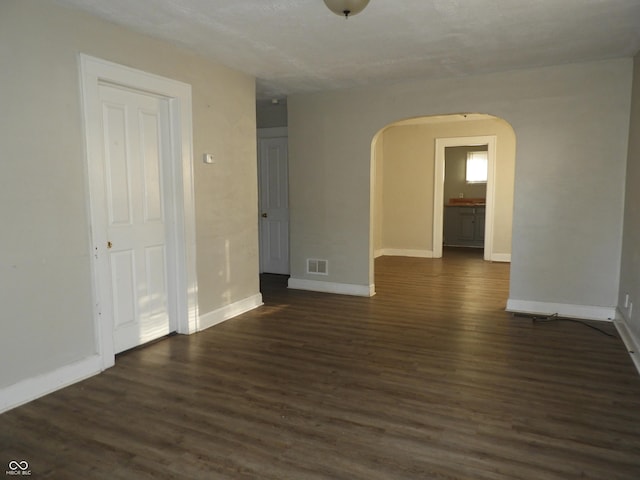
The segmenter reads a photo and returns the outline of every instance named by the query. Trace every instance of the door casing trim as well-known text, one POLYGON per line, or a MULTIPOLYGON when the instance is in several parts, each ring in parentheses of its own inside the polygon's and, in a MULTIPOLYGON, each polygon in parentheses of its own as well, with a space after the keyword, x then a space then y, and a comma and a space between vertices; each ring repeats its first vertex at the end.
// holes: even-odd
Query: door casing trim
POLYGON ((91 159, 101 154, 93 137, 98 126, 92 123, 99 105, 99 83, 105 83, 159 96, 167 99, 169 108, 170 158, 171 171, 167 173, 171 179, 176 203, 173 222, 169 229, 172 238, 168 239, 175 247, 172 260, 173 270, 168 270, 168 275, 174 275, 176 288, 175 310, 177 333, 189 334, 197 331, 198 313, 197 293, 198 289, 196 270, 195 199, 193 162, 192 119, 192 104, 191 85, 80 53, 78 58, 80 78, 83 134, 85 142, 85 184, 89 207, 87 212, 89 225, 91 269, 94 312, 95 344, 103 370, 115 364, 113 337, 113 319, 105 311, 104 304, 110 300, 101 298, 99 286, 100 262, 104 256, 106 247, 105 228, 94 224, 94 219, 100 217, 99 209, 103 209, 91 195, 93 182, 102 182, 102 172, 96 172, 91 159))
POLYGON ((496 149, 497 138, 494 134, 485 136, 435 138, 435 159, 433 213, 433 258, 442 258, 444 193, 445 155, 445 147, 488 145, 488 172, 486 196, 485 233, 484 260, 492 261, 495 206, 496 149))

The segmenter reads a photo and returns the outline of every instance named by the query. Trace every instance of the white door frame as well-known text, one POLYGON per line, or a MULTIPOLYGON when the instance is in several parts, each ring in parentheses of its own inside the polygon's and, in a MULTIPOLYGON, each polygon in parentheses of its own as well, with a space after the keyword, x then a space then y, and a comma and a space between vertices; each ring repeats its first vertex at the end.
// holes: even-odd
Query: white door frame
POLYGON ((107 255, 106 222, 104 218, 105 204, 91 192, 103 191, 104 180, 102 169, 96 168, 95 155, 102 155, 102 141, 101 126, 95 120, 100 117, 99 84, 104 83, 131 89, 165 98, 169 104, 170 154, 170 170, 166 172, 172 185, 174 209, 168 231, 167 241, 174 246, 169 255, 167 275, 174 279, 176 323, 178 333, 188 334, 197 331, 198 308, 197 301, 196 252, 192 132, 192 114, 191 85, 86 55, 80 53, 79 58, 85 144, 87 197, 89 201, 89 223, 90 227, 92 283, 96 348, 101 359, 103 370, 115 364, 113 337, 113 320, 111 312, 111 299, 101 298, 100 281, 107 255))
POLYGON ((432 249, 434 258, 442 258, 444 198, 445 162, 445 148, 450 147, 488 145, 488 169, 486 197, 484 260, 493 261, 493 244, 495 197, 496 151, 497 138, 494 134, 490 136, 457 137, 451 138, 436 138, 435 143, 435 161, 433 213, 433 244, 432 249))

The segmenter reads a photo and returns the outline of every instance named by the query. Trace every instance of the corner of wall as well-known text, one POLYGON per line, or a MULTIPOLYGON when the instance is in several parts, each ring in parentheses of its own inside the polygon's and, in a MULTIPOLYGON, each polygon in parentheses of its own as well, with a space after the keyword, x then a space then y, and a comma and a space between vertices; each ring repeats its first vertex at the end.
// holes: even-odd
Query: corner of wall
POLYGON ((640 340, 629 327, 627 319, 621 311, 617 308, 614 324, 639 374, 640 374, 640 340))
POLYGON ((4 388, 0 389, 0 414, 53 392, 83 380, 92 376, 98 374, 102 371, 102 358, 98 355, 94 355, 84 359, 35 377, 26 379, 4 388))

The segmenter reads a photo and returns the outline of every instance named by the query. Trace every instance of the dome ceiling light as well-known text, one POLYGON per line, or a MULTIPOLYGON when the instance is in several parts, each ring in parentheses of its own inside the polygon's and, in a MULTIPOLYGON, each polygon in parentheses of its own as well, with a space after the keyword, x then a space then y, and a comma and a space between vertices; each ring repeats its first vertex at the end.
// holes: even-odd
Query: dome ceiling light
POLYGON ((336 14, 342 16, 346 18, 357 14, 365 8, 369 2, 369 0, 324 0, 324 2, 329 9, 336 14))

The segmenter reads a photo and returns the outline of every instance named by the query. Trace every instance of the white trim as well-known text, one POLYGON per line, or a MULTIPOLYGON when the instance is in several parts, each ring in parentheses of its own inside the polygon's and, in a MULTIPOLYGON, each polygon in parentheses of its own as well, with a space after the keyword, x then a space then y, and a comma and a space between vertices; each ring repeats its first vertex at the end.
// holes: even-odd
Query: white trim
POLYGON ((615 307, 592 306, 554 303, 508 299, 506 310, 510 312, 517 312, 533 314, 552 315, 556 313, 560 316, 573 318, 606 321, 612 321, 615 317, 616 311, 615 307))
POLYGON ((101 371, 102 360, 99 355, 95 355, 68 365, 61 367, 50 372, 23 380, 0 390, 0 414, 43 396, 97 374, 101 371))
MULTIPOLYGON (((374 251, 374 259, 383 256, 403 256, 417 258, 434 258, 433 251, 429 250, 394 249, 382 248, 374 251)), ((490 260, 494 262, 511 263, 511 254, 501 253, 493 253, 490 260)))
POLYGON ((288 137, 288 127, 272 127, 268 128, 257 128, 257 139, 271 138, 288 137))
POLYGON ((377 212, 376 207, 376 197, 382 195, 382 192, 377 192, 376 183, 377 175, 382 175, 382 171, 377 172, 378 162, 376 154, 378 141, 381 139, 381 132, 384 130, 379 130, 374 136, 370 144, 369 179, 369 222, 368 263, 368 280, 371 285, 375 282, 375 261, 378 251, 375 246, 379 239, 382 244, 382 238, 376 235, 376 224, 380 227, 380 235, 382 235, 382 227, 384 223, 383 217, 383 212, 377 212))
MULTIPOLYGON (((101 175, 93 171, 91 159, 100 143, 91 136, 96 127, 91 122, 100 115, 96 110, 99 105, 99 83, 107 83, 160 96, 168 100, 173 172, 170 176, 174 181, 176 208, 174 212, 173 239, 175 258, 175 271, 169 272, 175 280, 176 328, 178 332, 188 334, 196 331, 198 315, 196 261, 195 206, 192 128, 192 108, 191 85, 79 53, 79 65, 85 145, 86 185, 101 185, 101 175)), ((103 228, 94 224, 94 218, 101 218, 101 207, 90 193, 93 189, 89 187, 89 220, 91 227, 91 264, 93 281, 94 321, 96 332, 96 347, 104 369, 114 365, 113 325, 108 300, 100 298, 100 287, 98 273, 105 258, 106 239, 103 228)))
POLYGON ((383 256, 399 256, 421 258, 433 258, 433 252, 430 250, 408 249, 398 249, 384 248, 376 251, 376 257, 383 256))
POLYGON ((614 324, 639 374, 640 374, 640 340, 628 326, 627 320, 619 309, 617 309, 614 324))
POLYGON ((198 323, 198 331, 201 331, 221 323, 234 317, 240 315, 263 305, 262 295, 259 293, 225 306, 200 316, 198 323))
POLYGON ((497 140, 496 135, 485 136, 442 138, 436 138, 435 143, 435 157, 433 215, 433 258, 442 258, 444 200, 445 152, 445 147, 487 145, 488 155, 488 175, 486 193, 484 260, 492 260, 495 207, 496 148, 497 140))
POLYGON ((303 290, 346 295, 371 297, 371 296, 375 295, 375 285, 364 285, 348 284, 301 279, 290 277, 288 281, 288 288, 292 289, 303 290))

